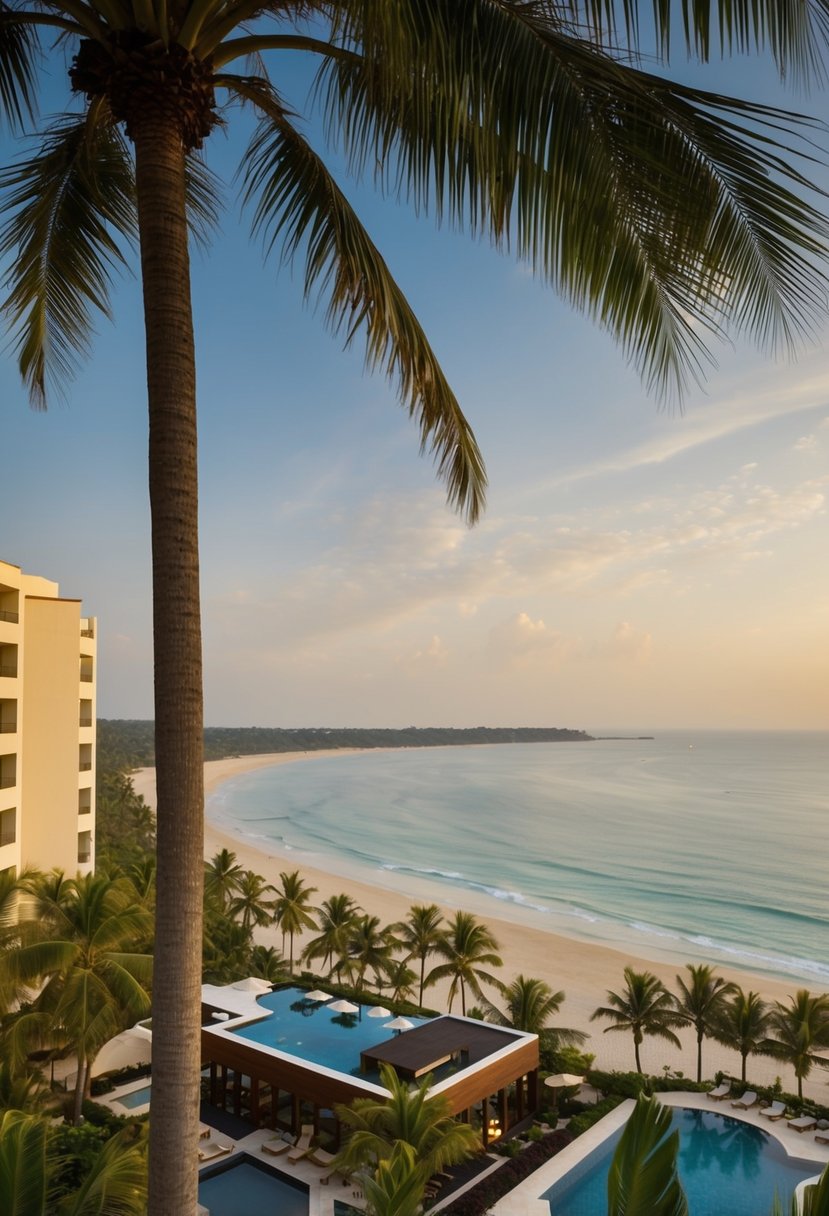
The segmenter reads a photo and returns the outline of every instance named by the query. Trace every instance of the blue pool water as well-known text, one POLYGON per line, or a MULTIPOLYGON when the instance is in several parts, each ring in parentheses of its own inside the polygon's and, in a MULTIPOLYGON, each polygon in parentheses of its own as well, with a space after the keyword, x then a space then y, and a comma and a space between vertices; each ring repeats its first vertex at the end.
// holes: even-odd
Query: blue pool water
POLYGON ((201 1171, 198 1188, 199 1202, 210 1210, 211 1216, 252 1216, 256 1213, 277 1213, 281 1216, 309 1216, 309 1194, 308 1187, 279 1173, 243 1153, 238 1157, 201 1171))
MULTIPOLYGON (((788 1212, 791 1195, 799 1182, 820 1172, 814 1164, 796 1162, 788 1158, 779 1143, 766 1133, 743 1122, 707 1111, 675 1110, 672 1124, 680 1131, 679 1174, 687 1196, 690 1216, 756 1216, 770 1212, 775 1191, 788 1212)), ((621 1129, 540 1198, 549 1200, 551 1216, 596 1216, 606 1210, 609 1164, 621 1134, 621 1129)))
POLYGON ((116 1100, 118 1104, 129 1109, 134 1109, 146 1105, 150 1102, 151 1090, 151 1084, 148 1085, 124 1095, 119 1096, 116 1100))
MULTIPOLYGON (((284 1052, 343 1073, 360 1075, 360 1052, 394 1038, 395 1031, 383 1028, 391 1018, 369 1018, 370 1005, 362 1006, 360 1014, 336 1014, 324 1003, 308 1002, 302 989, 289 988, 274 991, 259 998, 258 1005, 270 1011, 271 1016, 232 1032, 243 1038, 284 1052)), ((426 1019, 409 1018, 413 1025, 422 1025, 426 1019)))

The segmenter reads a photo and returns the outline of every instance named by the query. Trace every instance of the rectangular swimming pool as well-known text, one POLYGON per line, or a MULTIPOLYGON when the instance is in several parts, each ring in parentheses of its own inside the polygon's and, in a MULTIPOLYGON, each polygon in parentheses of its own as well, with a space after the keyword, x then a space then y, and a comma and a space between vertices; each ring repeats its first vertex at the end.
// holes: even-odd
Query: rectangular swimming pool
POLYGON ((143 1087, 128 1093, 121 1095, 114 1100, 117 1104, 131 1110, 149 1104, 151 1093, 151 1085, 148 1084, 143 1087))
POLYGON ((242 1154, 209 1167, 200 1173, 198 1192, 199 1203, 208 1208, 211 1216, 271 1216, 276 1213, 280 1216, 309 1216, 309 1187, 275 1170, 247 1154, 242 1154))

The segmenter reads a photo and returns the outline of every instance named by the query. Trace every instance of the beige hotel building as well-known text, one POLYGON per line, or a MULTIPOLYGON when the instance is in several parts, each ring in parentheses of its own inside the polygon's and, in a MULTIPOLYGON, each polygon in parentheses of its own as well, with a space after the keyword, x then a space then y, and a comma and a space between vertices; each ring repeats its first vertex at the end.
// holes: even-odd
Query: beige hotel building
POLYGON ((46 871, 57 867, 69 876, 93 871, 95 820, 96 619, 81 616, 81 601, 60 598, 58 584, 38 576, 24 574, 19 567, 0 561, 0 871, 30 866, 46 871))

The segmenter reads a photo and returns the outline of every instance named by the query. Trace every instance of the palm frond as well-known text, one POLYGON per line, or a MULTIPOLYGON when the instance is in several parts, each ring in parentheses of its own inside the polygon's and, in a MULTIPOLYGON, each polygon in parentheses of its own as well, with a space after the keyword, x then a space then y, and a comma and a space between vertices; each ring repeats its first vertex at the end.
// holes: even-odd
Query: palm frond
POLYGON ((571 302, 610 331, 657 391, 670 395, 698 378, 708 357, 706 340, 742 328, 764 345, 789 345, 806 333, 825 309, 824 278, 816 266, 825 261, 826 219, 796 192, 811 185, 791 164, 793 134, 781 135, 784 122, 800 131, 798 150, 808 165, 807 119, 682 86, 628 66, 566 27, 548 4, 459 0, 451 6, 407 0, 354 0, 343 19, 340 36, 346 47, 363 47, 363 60, 330 59, 320 71, 329 130, 341 132, 349 163, 358 172, 373 164, 386 187, 517 254, 571 302))
MULTIPOLYGON (((707 61, 717 54, 749 54, 767 51, 772 55, 783 78, 790 74, 801 79, 825 80, 824 56, 829 43, 829 9, 824 0, 734 0, 715 5, 709 0, 682 0, 675 6, 664 0, 654 0, 652 8, 652 27, 657 49, 665 60, 670 56, 674 41, 682 41, 688 53, 707 61)), ((608 44, 622 35, 635 50, 642 45, 640 22, 641 7, 633 0, 571 0, 567 6, 572 21, 588 31, 591 36, 608 44)), ((514 0, 501 0, 505 5, 515 7, 514 0)), ((644 24, 650 35, 651 22, 644 24)))
POLYGON ((113 270, 126 260, 113 232, 130 241, 135 233, 133 166, 124 140, 103 102, 96 100, 83 115, 62 118, 52 125, 34 155, 0 172, 0 189, 5 195, 4 208, 12 213, 0 231, 0 254, 12 255, 12 267, 5 281, 10 293, 3 307, 14 330, 20 370, 35 408, 45 408, 47 380, 64 381, 72 374, 78 357, 86 354, 92 329, 92 309, 109 316, 109 291, 113 270))
POLYGON ((33 118, 35 111, 34 80, 34 69, 38 46, 35 32, 32 26, 15 21, 13 12, 8 5, 0 2, 0 117, 14 129, 22 128, 26 119, 33 118))
POLYGON ((628 1121, 613 1157, 608 1178, 608 1216, 688 1216, 687 1202, 676 1172, 676 1161, 679 1143, 678 1131, 670 1132, 671 1112, 654 1099, 640 1095, 635 1108, 628 1121))
POLYGON ((273 89, 260 79, 222 77, 221 82, 254 105, 265 115, 251 142, 243 166, 245 203, 255 205, 253 226, 263 238, 268 252, 281 242, 281 257, 286 263, 305 253, 305 296, 327 296, 326 319, 333 332, 343 334, 347 347, 361 329, 366 335, 366 366, 383 369, 388 378, 397 382, 401 400, 419 424, 422 450, 432 450, 452 503, 474 522, 483 507, 485 476, 482 459, 472 432, 414 313, 387 266, 322 161, 291 124, 273 89))
POLYGON ((188 222, 191 236, 195 244, 203 250, 209 249, 213 234, 219 229, 220 217, 223 206, 222 189, 220 180, 209 168, 198 151, 190 151, 185 164, 185 186, 188 222))
POLYGON ((147 1194, 147 1175, 145 1130, 134 1127, 126 1128, 108 1140, 89 1168, 78 1189, 67 1198, 61 1208, 62 1216, 99 1216, 104 1212, 111 1216, 142 1216, 146 1212, 147 1194))
POLYGON ((49 1175, 47 1152, 49 1139, 49 1128, 46 1120, 16 1111, 6 1111, 0 1118, 0 1208, 6 1216, 28 1216, 32 1213, 46 1211, 49 1175))

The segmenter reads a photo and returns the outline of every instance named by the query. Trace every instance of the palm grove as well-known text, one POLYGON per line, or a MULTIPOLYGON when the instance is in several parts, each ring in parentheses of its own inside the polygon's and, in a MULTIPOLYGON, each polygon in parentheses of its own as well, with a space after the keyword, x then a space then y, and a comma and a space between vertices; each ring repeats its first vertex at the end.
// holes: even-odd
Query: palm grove
MULTIPOLYGON (((15 129, 32 127, 43 46, 56 38, 71 52, 69 111, 45 129, 38 149, 5 169, 1 250, 9 260, 6 308, 23 377, 35 406, 44 405, 48 380, 64 381, 88 345, 93 312, 108 309, 110 280, 137 239, 143 287, 149 410, 158 811, 157 928, 153 1001, 155 1076, 150 1152, 150 1212, 156 1216, 194 1209, 196 1171, 181 1169, 196 1135, 202 886, 202 674, 198 555, 195 360, 188 247, 193 235, 206 236, 218 204, 201 150, 236 102, 260 121, 241 162, 242 193, 264 247, 301 264, 306 295, 321 295, 327 322, 350 342, 364 336, 367 366, 385 371, 418 427, 421 447, 432 452, 452 503, 473 522, 482 508, 486 475, 472 432, 403 293, 319 153, 306 140, 266 63, 271 52, 311 55, 320 65, 314 97, 351 171, 376 164, 377 186, 514 252, 563 295, 610 331, 656 389, 679 389, 706 361, 705 335, 745 331, 766 345, 790 344, 821 315, 824 220, 800 197, 805 181, 796 165, 797 121, 774 110, 681 86, 643 69, 635 54, 639 25, 634 0, 619 5, 555 5, 543 0, 84 0, 2 0, 0 7, 0 107, 15 129)), ((743 2, 721 8, 722 42, 741 51, 768 45, 783 72, 813 67, 824 47, 827 22, 822 3, 743 2)), ((688 49, 706 59, 716 32, 704 0, 685 0, 688 49)), ((671 6, 655 5, 655 44, 665 57, 670 49, 671 6)))

